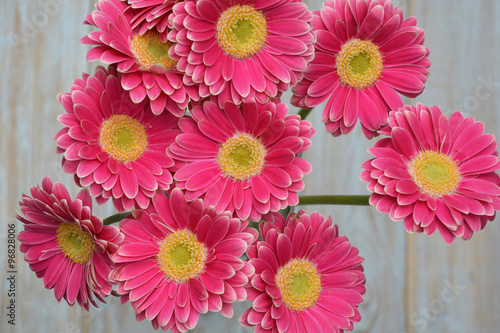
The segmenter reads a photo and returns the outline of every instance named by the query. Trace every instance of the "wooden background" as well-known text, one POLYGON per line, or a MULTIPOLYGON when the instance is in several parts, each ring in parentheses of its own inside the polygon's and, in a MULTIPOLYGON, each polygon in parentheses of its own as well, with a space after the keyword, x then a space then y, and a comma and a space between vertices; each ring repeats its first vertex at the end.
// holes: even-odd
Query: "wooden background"
MULTIPOLYGON (((130 304, 121 305, 117 299, 111 299, 108 305, 87 312, 56 302, 52 291, 45 290, 18 252, 16 284, 16 327, 7 324, 6 310, 8 289, 6 255, 7 223, 16 223, 15 215, 21 195, 47 175, 71 188, 72 196, 78 192, 70 177, 62 172, 53 137, 61 127, 56 118, 64 110, 55 99, 58 93, 68 91, 72 80, 83 72, 92 72, 96 65, 85 62, 87 47, 79 44, 79 39, 91 30, 82 24, 84 15, 94 9, 93 0, 1 0, 0 23, 0 113, 1 117, 0 160, 0 197, 1 281, 2 279, 0 332, 119 332, 154 331, 148 322, 136 323, 130 304)), ((325 215, 330 215, 366 259, 367 292, 360 310, 363 318, 353 332, 384 332, 388 333, 417 332, 498 332, 500 301, 500 228, 498 218, 468 242, 458 240, 448 247, 437 233, 429 238, 421 234, 410 235, 405 232, 403 224, 391 222, 387 215, 379 214, 373 207, 307 206, 306 211, 318 210, 325 215)), ((424 93, 411 103, 421 102, 428 105, 439 105, 448 116, 456 108, 486 123, 486 131, 500 137, 500 11, 500 1, 490 0, 396 0, 407 16, 414 15, 426 33, 426 45, 431 51, 431 73, 424 93)), ((320 110, 315 110, 309 117, 319 131, 307 156, 315 170, 306 177, 306 194, 368 194, 365 183, 359 180, 360 164, 371 157, 366 151, 374 142, 365 140, 359 128, 346 137, 336 138, 327 135, 320 121, 320 110)), ((253 330, 237 325, 239 315, 248 304, 237 304, 234 318, 230 321, 215 313, 201 318, 195 332, 249 332, 253 330)), ((109 204, 94 211, 103 218, 113 212, 109 204)), ((322 0, 309 0, 310 9, 320 9, 322 0)), ((16 234, 23 227, 17 223, 16 234)))

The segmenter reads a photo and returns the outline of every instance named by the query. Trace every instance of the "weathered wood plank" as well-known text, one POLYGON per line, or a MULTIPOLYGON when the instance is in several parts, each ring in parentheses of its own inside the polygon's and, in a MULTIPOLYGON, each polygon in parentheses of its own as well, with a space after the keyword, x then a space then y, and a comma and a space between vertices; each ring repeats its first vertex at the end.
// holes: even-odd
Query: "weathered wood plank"
MULTIPOLYGON (((2 255, 0 259, 2 270, 0 274, 2 282, 6 280, 6 249, 5 234, 7 230, 7 223, 15 223, 15 215, 22 192, 27 192, 31 186, 41 181, 45 175, 49 175, 54 179, 61 179, 67 185, 72 185, 71 176, 62 175, 59 168, 60 161, 53 138, 60 126, 56 119, 62 108, 56 100, 57 93, 68 89, 73 77, 88 67, 83 53, 85 49, 78 43, 78 38, 83 35, 85 28, 80 24, 74 24, 82 21, 82 14, 90 9, 90 1, 66 4, 69 1, 13 1, 4 5, 0 15, 1 24, 0 29, 0 62, 1 143, 0 157, 1 163, 0 199, 3 207, 0 213, 2 255), (42 5, 47 3, 54 3, 48 7, 42 5)), ((58 304, 52 291, 45 290, 41 282, 22 259, 22 253, 17 252, 16 309, 16 327, 9 325, 5 313, 7 298, 6 288, 2 288, 1 319, 0 331, 33 332, 37 331, 52 332, 65 332, 81 326, 83 312, 78 306, 71 308, 64 302, 58 304)), ((18 222, 16 232, 23 228, 18 222)), ((76 193, 74 185, 71 192, 76 193)))
MULTIPOLYGON (((485 123, 486 131, 500 137, 500 117, 498 111, 500 100, 499 88, 500 76, 499 58, 500 50, 498 18, 500 14, 500 2, 491 0, 472 1, 415 1, 415 15, 426 32, 426 46, 430 48, 431 73, 424 92, 417 100, 427 105, 437 105, 450 116, 452 111, 459 110, 485 123)), ((472 330, 480 332, 497 332, 500 320, 493 312, 500 307, 500 295, 498 288, 500 275, 499 244, 500 229, 497 218, 469 241, 456 240, 452 246, 445 245, 438 235, 428 237, 413 234, 410 252, 414 257, 407 277, 416 288, 408 291, 412 304, 408 314, 408 332, 468 332, 472 330)))

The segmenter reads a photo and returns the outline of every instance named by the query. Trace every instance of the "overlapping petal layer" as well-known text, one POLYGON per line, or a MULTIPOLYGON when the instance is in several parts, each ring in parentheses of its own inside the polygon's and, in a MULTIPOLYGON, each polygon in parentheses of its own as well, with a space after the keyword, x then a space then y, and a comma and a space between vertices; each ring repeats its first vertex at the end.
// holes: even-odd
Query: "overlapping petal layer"
POLYGON ((166 110, 177 116, 183 116, 190 98, 198 99, 198 88, 187 80, 183 81, 183 75, 176 68, 175 62, 167 56, 171 43, 166 40, 166 32, 157 30, 162 26, 153 26, 148 31, 141 27, 132 27, 132 21, 137 13, 132 6, 123 1, 117 0, 102 0, 96 4, 96 11, 87 15, 85 23, 99 28, 81 39, 81 43, 95 45, 88 53, 86 58, 90 61, 99 60, 107 64, 117 64, 118 70, 122 73, 121 82, 123 88, 129 91, 131 99, 136 103, 144 101, 149 101, 153 113, 159 114, 166 110))
POLYGON ((172 6, 180 0, 127 0, 127 2, 131 7, 135 9, 134 16, 131 21, 131 25, 132 29, 138 29, 139 33, 143 34, 152 29, 155 28, 161 36, 166 38, 168 33, 168 17, 172 12, 172 6))
POLYGON ((389 213, 392 220, 404 220, 405 227, 408 232, 425 232, 428 236, 438 230, 449 245, 458 237, 467 240, 476 232, 484 228, 487 222, 494 219, 496 210, 500 209, 500 177, 494 172, 500 168, 496 140, 493 135, 484 133, 484 123, 476 122, 472 117, 464 118, 463 114, 457 111, 447 118, 438 107, 428 107, 418 103, 416 107, 406 106, 398 111, 391 111, 388 121, 389 126, 380 132, 391 137, 379 140, 369 151, 376 157, 364 163, 361 179, 368 182, 368 188, 372 193, 369 203, 375 206, 379 212, 389 213))
POLYGON ((405 20, 402 11, 388 0, 338 0, 325 2, 322 9, 314 12, 313 27, 317 40, 315 44, 315 57, 307 69, 302 80, 292 90, 294 94, 292 104, 305 108, 311 108, 327 100, 322 119, 326 124, 327 130, 335 136, 350 133, 359 119, 365 136, 371 138, 376 135, 378 130, 387 123, 388 110, 396 110, 404 105, 398 93, 408 97, 416 97, 422 92, 429 73, 429 51, 424 45, 424 31, 416 26, 416 19, 412 17, 405 20))
POLYGON ((246 300, 245 286, 255 270, 249 263, 240 259, 248 247, 258 236, 256 230, 246 228, 248 223, 232 217, 230 212, 217 213, 214 207, 207 206, 199 199, 188 203, 180 189, 174 189, 168 196, 161 194, 154 197, 153 204, 147 211, 137 210, 133 212, 133 218, 123 220, 119 225, 125 237, 114 257, 116 268, 112 275, 119 283, 117 292, 122 295, 122 301, 130 300, 139 321, 146 319, 151 320, 155 329, 160 328, 174 332, 184 332, 195 327, 200 314, 209 311, 219 312, 228 318, 232 316, 232 302, 246 300))
POLYGON ((331 216, 326 219, 316 212, 308 216, 303 210, 295 214, 290 214, 286 220, 278 213, 271 213, 263 217, 263 221, 259 226, 263 240, 249 247, 247 253, 250 263, 256 268, 247 291, 249 300, 253 302, 252 307, 243 314, 240 320, 244 326, 255 326, 257 332, 285 332, 289 333, 310 332, 340 332, 353 329, 353 322, 359 322, 361 317, 357 307, 363 300, 365 278, 362 265, 363 259, 356 248, 350 244, 346 237, 338 235, 338 227, 332 224, 331 216))
POLYGON ((102 302, 112 291, 113 283, 108 277, 114 263, 111 256, 118 248, 117 244, 124 238, 119 229, 113 226, 104 226, 101 219, 92 215, 92 203, 91 198, 87 190, 81 190, 73 201, 66 188, 60 183, 53 184, 48 176, 42 180, 42 187, 36 186, 31 187, 31 196, 24 194, 20 206, 21 212, 17 217, 24 225, 24 229, 18 236, 21 252, 25 253, 25 260, 36 274, 38 278, 43 278, 44 287, 48 289, 54 289, 55 297, 59 301, 64 298, 71 306, 76 302, 89 311, 89 303, 97 307, 96 298, 102 302))
POLYGON ((215 206, 219 212, 227 210, 232 211, 240 218, 259 221, 261 215, 299 203, 297 193, 304 188, 303 176, 311 171, 311 166, 306 160, 296 155, 308 149, 311 144, 310 138, 316 133, 308 121, 302 121, 298 115, 287 116, 287 104, 269 102, 265 104, 253 103, 243 103, 240 107, 228 101, 222 109, 213 101, 206 101, 204 104, 194 107, 191 113, 192 117, 180 118, 179 125, 182 132, 167 151, 176 163, 174 178, 176 186, 186 191, 187 200, 202 198, 206 204, 215 206))
POLYGON ((203 0, 197 1, 190 0, 180 2, 174 6, 168 39, 177 44, 170 50, 170 56, 178 62, 178 68, 185 73, 185 78, 193 81, 200 85, 200 96, 217 95, 220 108, 226 100, 237 104, 254 99, 262 103, 268 102, 270 98, 277 98, 281 93, 297 83, 302 77, 302 73, 313 56, 313 45, 314 37, 311 31, 311 22, 312 14, 302 2, 295 0, 279 0, 250 1, 244 0, 222 1, 203 0))
POLYGON ((168 169, 174 163, 165 151, 179 133, 177 126, 178 118, 169 113, 154 115, 145 101, 135 104, 130 98, 128 92, 122 89, 120 83, 120 75, 113 66, 107 70, 99 66, 93 76, 84 74, 82 79, 74 80, 70 93, 59 94, 58 99, 67 112, 59 116, 59 121, 65 126, 55 137, 59 153, 64 153, 62 164, 64 171, 75 175, 76 182, 81 186, 89 186, 91 195, 101 204, 112 198, 116 209, 120 211, 129 210, 137 206, 146 209, 157 190, 168 190, 172 181, 172 176, 168 169))

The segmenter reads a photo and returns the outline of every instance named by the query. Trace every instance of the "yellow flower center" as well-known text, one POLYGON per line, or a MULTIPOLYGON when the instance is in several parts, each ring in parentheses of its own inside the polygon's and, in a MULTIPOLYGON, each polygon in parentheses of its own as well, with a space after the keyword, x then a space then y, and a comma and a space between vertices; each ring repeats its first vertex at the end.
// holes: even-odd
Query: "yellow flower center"
POLYGON ((122 162, 126 162, 133 161, 140 157, 146 150, 148 146, 148 142, 146 132, 144 127, 138 120, 126 115, 113 115, 112 117, 103 122, 100 131, 100 142, 101 148, 117 161, 122 162))
POLYGON ((284 304, 291 310, 296 311, 300 311, 308 309, 316 303, 322 290, 320 273, 319 275, 316 266, 306 259, 293 259, 285 265, 279 268, 275 278, 276 283, 281 293, 284 304))
POLYGON ((238 180, 246 180, 260 173, 265 162, 266 150, 260 140, 247 133, 236 133, 233 137, 229 138, 221 147, 218 153, 218 165, 225 175, 238 180))
POLYGON ((168 53, 173 44, 170 41, 162 42, 157 32, 149 31, 142 35, 136 34, 131 41, 131 50, 137 60, 143 69, 149 69, 154 66, 160 67, 167 71, 173 69, 176 65, 177 62, 169 57, 168 53))
POLYGON ((453 194, 460 180, 460 173, 456 164, 448 155, 434 151, 428 150, 420 153, 409 162, 408 169, 413 181, 417 184, 421 192, 428 194, 430 196, 438 198, 449 194, 453 194))
POLYGON ((169 279, 181 283, 193 278, 198 276, 204 271, 207 252, 205 246, 199 242, 194 234, 188 230, 182 230, 168 235, 160 244, 160 249, 157 257, 158 263, 162 270, 169 279))
POLYGON ((343 45, 340 52, 336 55, 336 63, 337 73, 342 83, 356 89, 362 89, 372 85, 380 76, 382 72, 383 66, 382 56, 376 45, 369 41, 365 41, 357 39, 352 39, 343 45))
POLYGON ((94 243, 90 234, 84 231, 76 224, 61 223, 57 230, 57 243, 66 257, 67 257, 74 262, 79 264, 83 264, 89 261, 94 251, 94 243))
POLYGON ((217 32, 216 36, 218 43, 224 52, 234 58, 239 59, 245 59, 257 53, 263 46, 266 40, 267 34, 267 23, 263 14, 259 11, 248 5, 235 5, 222 13, 217 23, 216 28, 217 32))

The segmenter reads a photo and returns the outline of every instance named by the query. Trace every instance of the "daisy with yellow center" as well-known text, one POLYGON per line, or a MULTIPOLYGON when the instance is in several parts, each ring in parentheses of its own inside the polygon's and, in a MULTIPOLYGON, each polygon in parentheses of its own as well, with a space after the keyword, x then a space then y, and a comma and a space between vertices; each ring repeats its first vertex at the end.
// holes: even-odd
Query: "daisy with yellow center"
POLYGON ((421 191, 429 195, 429 196, 437 198, 454 193, 460 180, 460 173, 456 164, 451 157, 445 154, 434 151, 423 151, 413 158, 408 165, 408 170, 413 180, 418 186, 421 191))
POLYGON ((386 123, 389 110, 396 110, 404 105, 399 93, 412 99, 422 93, 429 73, 429 51, 424 45, 424 30, 416 26, 416 21, 412 18, 405 19, 401 9, 393 5, 391 1, 367 0, 346 0, 344 1, 325 1, 321 10, 314 12, 313 30, 316 34, 315 56, 305 71, 303 79, 292 88, 292 104, 299 107, 309 109, 326 102, 323 112, 322 119, 328 132, 334 136, 338 136, 350 133, 359 121, 364 134, 369 139, 373 138, 386 123))
POLYGON ((284 266, 280 267, 275 278, 277 286, 281 292, 281 296, 285 305, 291 310, 296 311, 300 311, 308 309, 316 303, 322 290, 321 285, 321 278, 314 264, 305 259, 293 259, 284 266))
POLYGON ((62 223, 57 230, 57 243, 66 257, 67 257, 74 262, 80 264, 86 264, 90 259, 94 250, 94 243, 92 238, 89 233, 84 231, 76 224, 72 224, 62 223))
POLYGON ((168 196, 163 193, 158 193, 154 196, 152 206, 146 211, 137 209, 134 214, 120 223, 120 228, 124 235, 124 239, 114 257, 116 269, 112 275, 118 284, 117 292, 129 300, 137 316, 143 316, 152 322, 154 328, 183 332, 194 328, 201 313, 211 311, 218 312, 227 317, 231 317, 233 313, 232 306, 233 301, 243 301, 246 297, 245 287, 253 270, 252 266, 241 259, 250 243, 257 237, 255 229, 247 229, 248 222, 234 218, 230 212, 217 213, 212 206, 207 206, 201 199, 189 203, 182 191, 176 188, 169 192, 168 196))
POLYGON ((361 179, 368 182, 368 189, 372 192, 369 203, 377 207, 378 212, 389 213, 391 219, 395 221, 404 220, 404 226, 408 232, 424 232, 427 236, 439 231, 445 242, 451 244, 457 236, 465 240, 486 226, 487 221, 494 220, 495 210, 500 209, 500 177, 494 172, 500 168, 500 161, 496 151, 497 143, 492 135, 484 133, 484 124, 471 118, 467 118, 459 111, 453 113, 448 119, 437 106, 429 107, 419 103, 415 106, 409 105, 389 113, 388 126, 380 130, 380 134, 389 136, 378 141, 370 151, 376 157, 364 163, 361 179))
POLYGON ((73 200, 66 187, 60 183, 53 183, 49 177, 44 177, 41 186, 33 186, 28 194, 24 194, 17 217, 24 227, 18 236, 21 252, 26 254, 24 258, 38 278, 43 279, 43 286, 48 289, 53 289, 57 301, 66 300, 69 305, 78 305, 88 310, 91 305, 98 307, 96 299, 102 301, 113 292, 113 285, 116 283, 109 278, 113 263, 112 257, 123 237, 119 229, 115 226, 103 225, 103 221, 92 214, 92 199, 88 189, 82 189, 73 200))
POLYGON ((311 171, 310 164, 297 155, 306 150, 311 145, 310 138, 316 133, 309 122, 300 120, 299 115, 287 116, 287 105, 280 103, 244 103, 239 106, 229 102, 225 103, 224 108, 219 108, 213 101, 207 101, 191 109, 192 116, 179 120, 179 126, 183 131, 169 148, 168 154, 182 166, 174 175, 176 186, 186 191, 191 199, 200 198, 207 204, 215 206, 218 212, 232 210, 240 219, 258 221, 262 214, 279 210, 287 205, 294 205, 298 203, 297 192, 303 188, 303 176, 311 171))
POLYGON ((353 39, 343 45, 341 50, 336 57, 336 67, 340 82, 353 88, 359 89, 363 89, 370 86, 379 79, 383 69, 383 63, 382 56, 377 46, 371 42, 357 39, 353 39))
POLYGON ((199 100, 199 88, 187 80, 183 80, 183 73, 179 71, 177 59, 171 58, 175 41, 169 41, 167 36, 169 32, 167 19, 176 1, 136 1, 133 5, 126 1, 114 0, 104 0, 96 2, 96 10, 91 14, 85 15, 85 23, 98 28, 81 39, 81 43, 93 45, 86 56, 89 61, 99 60, 104 63, 116 67, 121 74, 120 84, 129 94, 132 100, 137 104, 144 102, 150 106, 154 114, 169 112, 179 117, 184 115, 190 99, 199 100), (144 8, 161 6, 160 12, 144 8), (154 18, 156 13, 161 16, 161 24, 154 18))
POLYGON ((131 42, 131 49, 134 55, 143 69, 151 69, 154 67, 159 67, 166 71, 168 71, 175 68, 177 62, 171 59, 168 54, 170 48, 172 47, 173 43, 168 41, 163 42, 157 32, 149 31, 142 35, 138 34, 135 34, 131 42))
POLYGON ((198 276, 203 272, 207 255, 207 251, 204 245, 198 241, 195 235, 188 230, 181 230, 168 235, 160 244, 160 249, 157 257, 159 266, 168 278, 178 283, 181 283, 198 276))
POLYGON ((318 327, 325 327, 323 331, 334 332, 352 329, 352 323, 361 319, 357 306, 363 301, 365 279, 362 266, 363 258, 358 255, 359 251, 344 237, 339 236, 337 227, 332 224, 331 217, 325 218, 316 211, 309 215, 301 209, 297 214, 290 214, 285 218, 278 212, 267 214, 258 225, 262 240, 250 246, 247 252, 250 262, 255 268, 255 274, 248 285, 248 299, 253 304, 242 316, 240 322, 246 326, 255 326, 255 331, 286 332, 318 332, 318 327))
POLYGON ((185 74, 184 82, 194 81, 199 86, 200 98, 214 96, 221 108, 227 100, 237 104, 254 101, 265 103, 280 96, 283 91, 296 84, 314 55, 314 36, 311 31, 312 14, 302 1, 246 0, 217 1, 211 0, 184 0, 177 3, 173 8, 173 13, 170 17, 168 39, 175 43, 171 57, 178 61, 177 68, 185 74))
POLYGON ((65 127, 56 135, 59 151, 65 154, 63 161, 63 167, 66 172, 75 174, 79 186, 89 186, 92 195, 101 205, 112 197, 115 208, 120 212, 140 207, 147 208, 157 190, 168 190, 172 181, 172 176, 168 169, 174 163, 166 154, 166 149, 174 140, 178 132, 177 125, 178 118, 167 112, 155 116, 147 102, 134 103, 128 92, 121 87, 123 77, 113 65, 107 69, 98 66, 94 75, 84 74, 82 79, 75 80, 70 93, 60 94, 59 99, 66 111, 59 119, 65 127))
POLYGON ((266 41, 267 31, 267 24, 265 16, 259 11, 248 5, 236 5, 224 11, 218 20, 216 27, 217 32, 216 37, 219 44, 223 51, 230 56, 237 59, 245 59, 257 53, 262 48, 266 41))
POLYGON ((222 144, 218 154, 217 162, 220 168, 226 176, 230 177, 236 180, 246 180, 254 176, 259 175, 264 165, 266 153, 266 150, 260 140, 247 133, 237 133, 222 144))
POLYGON ((104 150, 113 158, 122 163, 134 161, 140 157, 147 149, 148 143, 146 132, 144 126, 137 120, 127 115, 114 115, 103 122, 101 128, 99 141, 102 148, 104 150))

